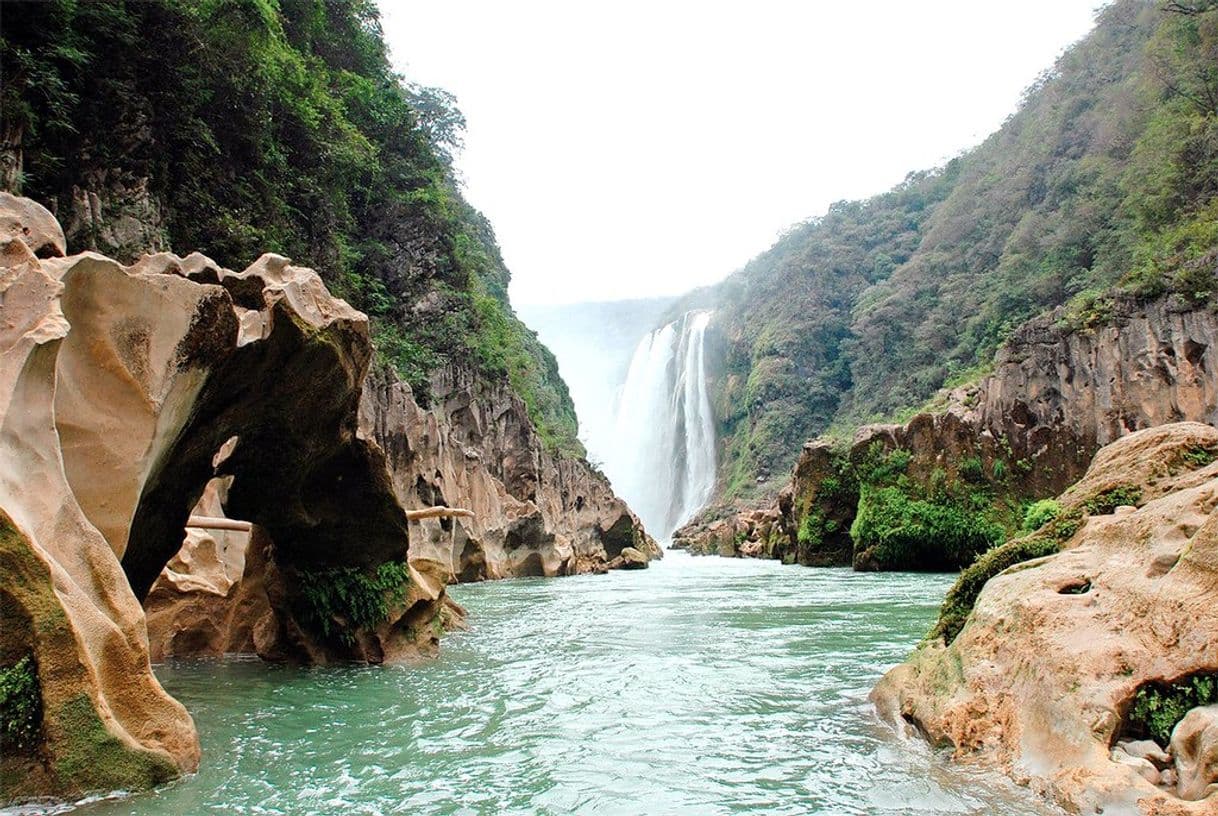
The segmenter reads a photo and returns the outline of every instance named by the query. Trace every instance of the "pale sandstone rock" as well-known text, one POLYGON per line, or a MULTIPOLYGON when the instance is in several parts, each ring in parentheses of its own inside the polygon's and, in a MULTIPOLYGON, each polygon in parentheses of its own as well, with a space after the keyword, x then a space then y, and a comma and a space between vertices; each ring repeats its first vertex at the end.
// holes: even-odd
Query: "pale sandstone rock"
POLYGON ((7 244, 14 240, 21 240, 35 256, 42 257, 61 256, 66 254, 66 243, 63 231, 53 215, 42 206, 31 200, 0 191, 0 243, 7 244))
POLYGON ((1133 757, 1145 759, 1151 762, 1158 768, 1164 768, 1170 766, 1173 761, 1171 756, 1153 740, 1127 740, 1118 742, 1116 748, 1133 757))
POLYGON ((1213 796, 1218 801, 1218 787, 1218 704, 1191 709, 1172 732, 1171 747, 1176 759, 1175 768, 1179 794, 1183 799, 1196 800, 1213 796))
MULTIPOLYGON (((923 644, 905 663, 889 671, 872 694, 880 711, 895 723, 911 723, 933 742, 951 746, 958 758, 998 765, 1078 813, 1214 814, 1218 804, 1215 798, 1188 803, 1153 785, 1141 764, 1113 762, 1108 748, 1119 734, 1122 715, 1141 684, 1213 669, 1218 650, 1218 467, 1217 463, 1158 477, 1158 485, 1141 485, 1152 498, 1132 514, 1092 517, 1063 553, 1012 567, 987 582, 965 627, 949 647, 941 641, 923 644), (1086 575, 1091 589, 1083 594, 1062 594, 1076 583, 1086 575), (1169 569, 1153 567, 1165 554, 1175 557, 1169 569)), ((1161 463, 1198 440, 1212 440, 1217 431, 1186 423, 1136 433, 1115 442, 1095 459, 1087 484, 1109 484, 1127 464, 1131 469, 1123 483, 1147 474, 1141 459, 1124 455, 1135 450, 1161 463)))
POLYGON ((446 600, 447 565, 424 558, 409 560, 407 596, 374 631, 335 618, 336 636, 325 637, 292 616, 309 574, 335 567, 369 568, 408 557, 409 529, 405 510, 394 494, 384 454, 357 426, 357 408, 371 353, 366 317, 328 294, 316 273, 266 255, 243 273, 229 273, 201 256, 149 256, 129 268, 94 253, 38 261, 32 247, 53 255, 61 247, 35 204, 1 199, 0 224, 19 226, 0 238, 0 560, 4 573, 1 636, 4 655, 34 655, 45 713, 38 761, 4 756, 4 800, 149 786, 196 767, 200 751, 190 716, 161 689, 150 669, 148 635, 139 601, 182 545, 184 524, 210 480, 222 509, 255 524, 240 556, 210 535, 192 533, 169 581, 177 595, 222 599, 223 604, 196 608, 185 626, 180 603, 154 641, 167 654, 183 634, 214 652, 249 648, 269 656, 317 661, 355 659, 379 662, 432 653, 443 626, 459 624, 461 610, 446 600))
MULTIPOLYGON (((40 795, 76 796, 94 788, 145 787, 198 767, 199 747, 193 722, 183 707, 167 695, 151 672, 142 610, 105 538, 86 518, 68 484, 55 427, 56 361, 69 328, 58 303, 64 286, 46 271, 24 243, 10 239, 3 253, 5 268, 0 271, 0 558, 5 579, 1 588, 0 634, 6 655, 32 654, 36 663, 43 709, 43 761, 3 758, 4 800, 40 795), (59 761, 70 758, 76 773, 61 775, 59 761)), ((15 217, 6 208, 0 221, 15 217)))

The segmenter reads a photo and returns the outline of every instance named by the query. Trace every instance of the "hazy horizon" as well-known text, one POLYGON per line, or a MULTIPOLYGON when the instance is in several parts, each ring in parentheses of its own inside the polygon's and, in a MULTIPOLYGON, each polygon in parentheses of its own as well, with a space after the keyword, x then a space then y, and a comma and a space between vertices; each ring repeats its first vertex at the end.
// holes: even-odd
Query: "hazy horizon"
POLYGON ((993 9, 955 0, 916 6, 894 2, 834 6, 763 2, 743 7, 670 3, 661 7, 633 2, 604 7, 539 2, 505 5, 476 0, 459 0, 448 4, 382 3, 383 24, 395 67, 412 81, 450 90, 468 120, 465 149, 456 160, 469 200, 490 218, 512 275, 511 297, 520 305, 583 303, 677 295, 719 281, 767 248, 790 225, 822 214, 833 201, 870 197, 892 187, 912 171, 929 169, 978 144, 1016 110, 1022 92, 1071 44, 1092 28, 1094 0, 1041 0, 993 9))

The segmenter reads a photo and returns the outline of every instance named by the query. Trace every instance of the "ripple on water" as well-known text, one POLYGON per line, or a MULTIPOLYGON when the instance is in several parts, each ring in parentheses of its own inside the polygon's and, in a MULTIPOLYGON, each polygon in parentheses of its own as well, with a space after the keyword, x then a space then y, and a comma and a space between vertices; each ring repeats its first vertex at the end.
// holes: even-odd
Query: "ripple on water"
POLYGON ((90 816, 125 814, 737 814, 1048 814, 1057 812, 998 776, 945 763, 922 745, 901 742, 877 720, 865 696, 884 668, 898 662, 929 626, 951 578, 939 575, 867 574, 672 554, 648 571, 550 580, 523 580, 456 587, 452 593, 471 611, 474 631, 446 638, 442 658, 422 666, 298 669, 244 661, 176 663, 157 668, 164 685, 190 708, 200 729, 205 759, 199 774, 148 794, 83 804, 76 812, 90 816))

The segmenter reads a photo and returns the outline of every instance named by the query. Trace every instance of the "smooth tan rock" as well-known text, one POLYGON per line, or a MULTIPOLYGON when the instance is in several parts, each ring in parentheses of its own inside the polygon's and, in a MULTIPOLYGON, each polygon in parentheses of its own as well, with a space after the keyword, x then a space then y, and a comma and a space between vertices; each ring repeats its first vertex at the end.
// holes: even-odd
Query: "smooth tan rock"
POLYGON ((1172 732, 1171 749, 1175 757, 1175 768, 1179 795, 1184 799, 1195 800, 1212 797, 1218 802, 1218 704, 1191 709, 1172 732))
POLYGON ((0 191, 0 242, 7 243, 13 240, 21 240, 36 257, 62 256, 66 254, 66 243, 63 230, 50 211, 32 200, 15 196, 7 192, 0 191))
MULTIPOLYGON (((0 654, 34 656, 45 713, 41 743, 27 759, 6 755, 0 763, 4 799, 148 787, 198 766, 199 748, 191 717, 161 689, 151 671, 145 617, 139 603, 172 559, 154 634, 157 654, 243 651, 308 661, 359 660, 379 662, 434 652, 441 630, 460 623, 461 611, 445 597, 447 564, 409 557, 409 520, 393 489, 384 451, 358 428, 358 406, 372 351, 366 318, 327 292, 316 273, 269 254, 240 274, 224 270, 202 256, 149 255, 130 268, 93 253, 40 260, 33 254, 46 225, 0 240, 0 611, 0 654), (409 589, 383 622, 361 628, 335 614, 328 633, 295 618, 307 586, 333 569, 375 569, 389 561, 407 562, 409 589), (252 524, 245 541, 183 528, 195 508, 228 514, 252 524)), ((41 214, 28 202, 14 209, 0 199, 0 213, 13 212, 41 214)))
POLYGON ((63 285, 45 270, 22 242, 12 241, 3 256, 18 263, 0 270, 0 499, 0 616, 0 637, 5 655, 31 655, 36 662, 43 710, 41 757, 27 760, 6 755, 0 763, 4 801, 47 795, 75 797, 91 790, 147 787, 198 767, 199 747, 194 725, 184 708, 166 694, 151 672, 143 614, 108 543, 81 510, 66 478, 56 427, 54 401, 58 380, 55 366, 69 327, 59 306, 63 285))
MULTIPOLYGON (((888 672, 871 695, 884 717, 899 725, 912 724, 932 741, 953 748, 956 757, 997 765, 1049 795, 1072 812, 1140 812, 1150 814, 1214 814, 1218 799, 1186 802, 1155 786, 1141 762, 1113 762, 1109 747, 1121 731, 1121 717, 1141 684, 1213 669, 1213 657, 1218 652, 1218 463, 1177 473, 1171 486, 1141 485, 1153 498, 1131 514, 1091 517, 1066 551, 1010 568, 987 582, 964 628, 949 647, 939 641, 923 644, 905 663, 888 672), (1078 583, 1079 575, 1088 578, 1091 588, 1082 594, 1062 593, 1078 583), (1152 566, 1166 553, 1176 559, 1167 571, 1152 566)), ((1187 423, 1133 434, 1115 442, 1096 457, 1088 484, 1107 484, 1127 462, 1125 485, 1148 474, 1130 451, 1172 451, 1208 434, 1187 423)))

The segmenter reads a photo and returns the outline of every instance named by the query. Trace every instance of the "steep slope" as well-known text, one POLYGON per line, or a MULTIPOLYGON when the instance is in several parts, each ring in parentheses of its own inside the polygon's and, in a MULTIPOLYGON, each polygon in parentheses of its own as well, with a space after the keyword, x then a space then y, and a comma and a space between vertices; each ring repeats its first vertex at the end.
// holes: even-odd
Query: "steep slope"
POLYGON ((450 152, 460 143, 463 120, 444 91, 407 86, 391 72, 372 0, 242 0, 235 2, 57 2, 6 2, 0 56, 3 61, 4 187, 46 204, 65 226, 70 251, 95 248, 127 262, 145 251, 181 247, 204 252, 221 264, 235 266, 270 250, 324 270, 330 287, 372 317, 380 356, 399 371, 425 403, 430 372, 450 363, 513 384, 548 446, 578 454, 575 415, 552 356, 516 318, 507 301, 508 278, 489 224, 460 197, 449 168, 450 152))
MULTIPOLYGON (((249 0, 200 3, 160 0, 147 3, 6 3, 2 46, 7 186, 45 203, 65 225, 69 251, 97 249, 129 261, 148 251, 185 247, 205 252, 223 267, 270 250, 319 269, 329 287, 370 316, 380 382, 406 381, 411 400, 443 427, 466 428, 469 416, 499 405, 519 432, 511 438, 478 427, 481 468, 492 470, 504 459, 546 457, 586 475, 587 487, 629 522, 629 539, 646 540, 637 520, 614 498, 606 482, 583 461, 574 408, 552 354, 516 316, 507 299, 509 277, 488 222, 462 198, 451 170, 451 153, 460 143, 463 118, 444 91, 407 85, 390 70, 373 1, 367 0, 249 0), (452 383, 463 383, 471 404, 452 399, 452 383)), ((556 482, 538 483, 533 501, 545 522, 516 530, 519 547, 549 547, 549 530, 568 530, 580 541, 590 533, 559 518, 565 501, 556 482)), ((414 490, 405 502, 472 503, 459 483, 414 490)), ((506 559, 499 562, 474 576, 516 575, 506 559)), ((508 519, 483 518, 481 532, 510 527, 508 519)))
POLYGON ((1069 303, 1065 322, 1081 327, 1109 321, 1114 286, 1141 299, 1169 294, 1189 305, 1213 301, 1218 240, 1218 8, 1211 0, 1177 3, 1119 0, 1100 11, 1094 32, 1066 52, 1028 91, 1020 110, 983 144, 933 171, 912 175, 897 189, 867 201, 835 204, 825 216, 795 227, 775 245, 711 292, 691 295, 691 301, 714 303, 726 346, 716 405, 723 437, 719 497, 737 502, 773 492, 768 479, 790 468, 804 440, 830 429, 848 430, 866 421, 897 417, 926 401, 941 387, 974 378, 989 368, 995 350, 1017 325, 1053 307, 1069 303))

